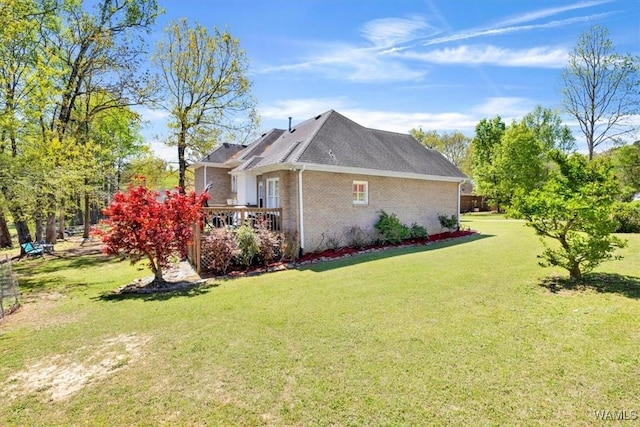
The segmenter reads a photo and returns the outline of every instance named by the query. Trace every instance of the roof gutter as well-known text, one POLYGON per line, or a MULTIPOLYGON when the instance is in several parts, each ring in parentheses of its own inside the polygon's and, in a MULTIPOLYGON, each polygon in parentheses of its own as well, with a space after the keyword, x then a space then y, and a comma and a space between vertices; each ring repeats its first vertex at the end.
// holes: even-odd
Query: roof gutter
POLYGON ((303 168, 312 171, 340 173, 365 175, 398 178, 414 179, 460 183, 469 180, 466 176, 464 177, 433 175, 405 172, 400 172, 362 168, 307 163, 289 162, 283 162, 269 165, 256 167, 250 169, 257 175, 268 172, 286 169, 299 169, 303 168))

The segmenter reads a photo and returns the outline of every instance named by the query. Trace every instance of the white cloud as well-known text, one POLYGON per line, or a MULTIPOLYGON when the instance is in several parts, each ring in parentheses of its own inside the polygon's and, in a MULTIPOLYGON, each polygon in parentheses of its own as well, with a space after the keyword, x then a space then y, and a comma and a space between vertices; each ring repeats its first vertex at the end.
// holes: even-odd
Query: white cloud
POLYGON ((382 51, 377 48, 362 48, 344 44, 334 44, 323 47, 326 53, 317 55, 311 58, 295 63, 266 67, 256 71, 260 73, 302 72, 324 75, 324 77, 339 80, 348 80, 354 82, 382 82, 413 81, 421 79, 425 74, 425 70, 414 70, 407 66, 399 59, 386 54, 390 51, 382 51))
POLYGON ((405 112, 389 110, 379 110, 362 108, 344 98, 321 98, 280 100, 268 106, 263 106, 260 110, 261 115, 272 123, 276 123, 272 127, 287 128, 289 115, 293 117, 293 126, 318 114, 332 109, 362 125, 371 128, 403 133, 407 133, 410 129, 420 127, 426 130, 449 131, 457 130, 469 135, 473 135, 477 123, 483 118, 489 118, 500 115, 507 125, 513 120, 518 120, 534 108, 535 102, 526 98, 510 97, 487 98, 484 102, 460 112, 405 112))
POLYGON ((468 30, 441 37, 431 39, 424 42, 424 45, 430 45, 439 44, 481 37, 492 36, 497 36, 526 31, 548 29, 566 26, 578 23, 591 22, 598 22, 613 13, 601 13, 591 15, 547 22, 547 23, 516 26, 496 26, 484 29, 468 30))
POLYGON ((520 97, 493 97, 487 99, 481 104, 472 107, 471 112, 475 114, 478 119, 494 117, 499 114, 507 125, 513 120, 519 120, 526 114, 532 111, 535 107, 535 102, 529 99, 520 97))
POLYGON ((132 108, 141 116, 143 121, 150 122, 165 122, 169 119, 169 114, 167 111, 158 109, 151 109, 147 107, 137 106, 132 108))
POLYGON ((368 22, 363 25, 361 32, 364 38, 370 41, 377 47, 388 47, 414 40, 418 37, 424 36, 425 31, 430 28, 424 18, 419 16, 415 16, 411 18, 388 18, 376 19, 368 22))
POLYGON ((258 111, 261 117, 272 123, 279 122, 282 124, 275 124, 274 127, 285 128, 288 124, 288 117, 292 117, 294 124, 300 122, 316 115, 332 109, 336 110, 340 110, 347 107, 348 103, 345 98, 308 98, 304 99, 293 99, 279 100, 269 105, 264 105, 259 107, 258 111))
POLYGON ((613 0, 595 0, 591 1, 583 1, 562 6, 538 10, 539 11, 530 12, 502 21, 497 26, 506 26, 518 24, 525 22, 529 22, 555 15, 569 11, 597 6, 603 4, 609 3, 613 0))
POLYGON ((569 53, 565 48, 545 46, 518 50, 498 47, 491 45, 468 45, 451 48, 440 49, 422 53, 414 52, 405 52, 397 55, 405 58, 440 64, 456 64, 469 65, 486 64, 509 67, 530 67, 553 68, 561 68, 566 65, 569 53))

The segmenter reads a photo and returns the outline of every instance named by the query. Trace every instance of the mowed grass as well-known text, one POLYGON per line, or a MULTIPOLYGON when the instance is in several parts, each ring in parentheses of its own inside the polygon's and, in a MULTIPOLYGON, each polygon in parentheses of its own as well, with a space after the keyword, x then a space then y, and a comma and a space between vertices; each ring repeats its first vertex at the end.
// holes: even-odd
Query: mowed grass
POLYGON ((110 291, 148 273, 118 261, 97 256, 68 260, 22 261, 16 263, 27 302, 23 312, 0 327, 0 424, 9 425, 502 425, 599 425, 595 411, 640 411, 640 235, 629 235, 624 260, 604 263, 587 289, 548 291, 542 279, 555 274, 566 277, 565 271, 538 267, 536 255, 542 251, 538 239, 523 223, 494 216, 466 216, 463 222, 483 235, 419 248, 397 249, 260 276, 224 281, 201 291, 123 299, 105 298, 110 291), (51 395, 63 380, 59 377, 24 388, 25 377, 57 369, 64 375, 103 364, 103 368, 62 397, 51 395), (600 278, 609 284, 597 289, 600 278))

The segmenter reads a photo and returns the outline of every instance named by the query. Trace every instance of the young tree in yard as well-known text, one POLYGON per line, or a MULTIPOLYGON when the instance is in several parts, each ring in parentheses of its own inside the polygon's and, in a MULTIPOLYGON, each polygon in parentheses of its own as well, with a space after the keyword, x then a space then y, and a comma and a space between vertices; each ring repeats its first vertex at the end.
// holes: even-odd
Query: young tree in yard
POLYGON ((166 192, 163 200, 159 200, 160 194, 141 185, 129 187, 127 192, 116 193, 114 200, 103 212, 108 218, 102 222, 106 229, 95 230, 101 236, 104 244, 104 252, 110 254, 126 253, 132 264, 144 259, 148 261, 157 283, 163 283, 163 271, 170 266, 171 257, 175 255, 185 257, 187 245, 193 237, 193 225, 201 220, 201 208, 205 195, 198 196, 193 192, 186 194, 179 191, 166 192))
POLYGON ((171 142, 178 147, 179 187, 185 189, 185 173, 189 154, 199 156, 210 150, 225 133, 233 135, 239 132, 248 137, 257 124, 254 99, 250 95, 251 84, 247 77, 248 62, 244 52, 240 49, 238 39, 233 38, 229 32, 214 28, 212 35, 205 27, 198 25, 190 27, 185 19, 172 23, 165 30, 165 38, 157 47, 153 60, 160 70, 161 92, 164 92, 163 101, 159 102, 160 107, 169 112, 172 120, 170 125, 175 131, 176 140, 171 142))
POLYGON ((610 163, 603 161, 589 161, 579 153, 571 156, 556 151, 549 154, 550 158, 558 164, 559 169, 552 172, 550 177, 542 187, 527 192, 521 191, 514 198, 511 211, 515 216, 523 218, 543 239, 545 249, 541 257, 545 259, 543 266, 558 266, 568 270, 572 279, 580 279, 583 273, 588 272, 604 261, 613 258, 615 249, 623 247, 626 243, 611 234, 615 228, 615 223, 612 218, 613 207, 619 190, 618 183, 614 180, 610 163), (548 245, 543 238, 555 239, 558 245, 548 245))
POLYGON ((581 35, 569 59, 569 63, 562 75, 564 107, 567 112, 578 121, 581 130, 585 136, 589 154, 589 159, 593 159, 595 148, 608 140, 615 141, 636 129, 628 119, 640 111, 640 62, 636 56, 616 54, 613 43, 608 38, 609 32, 605 27, 596 26, 581 35))

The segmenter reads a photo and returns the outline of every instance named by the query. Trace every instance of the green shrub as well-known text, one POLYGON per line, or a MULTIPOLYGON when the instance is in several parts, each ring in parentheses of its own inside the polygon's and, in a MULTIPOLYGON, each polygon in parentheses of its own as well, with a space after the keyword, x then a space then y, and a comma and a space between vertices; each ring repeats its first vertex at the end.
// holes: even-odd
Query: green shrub
POLYGON ((616 233, 640 233, 640 202, 631 202, 625 203, 619 202, 614 208, 613 218, 616 223, 616 233))
POLYGON ((409 230, 411 239, 412 238, 426 238, 428 235, 426 227, 418 225, 418 224, 414 222, 411 226, 409 230))
POLYGON ((236 231, 236 239, 238 247, 240 251, 238 258, 239 263, 247 267, 251 265, 255 256, 260 253, 260 240, 254 228, 246 224, 239 227, 236 231))
POLYGON ((456 230, 458 227, 458 220, 457 215, 451 215, 450 217, 446 215, 438 214, 438 219, 440 224, 442 228, 445 228, 449 230, 449 232, 456 230))
POLYGON ((219 228, 217 229, 212 229, 209 236, 202 242, 202 252, 207 256, 202 260, 204 261, 203 268, 218 273, 226 273, 233 261, 240 253, 234 234, 226 229, 219 228))
POLYGON ((400 222, 396 214, 388 214, 381 209, 379 218, 374 227, 382 234, 384 241, 392 243, 399 243, 410 236, 410 231, 408 227, 400 222))

